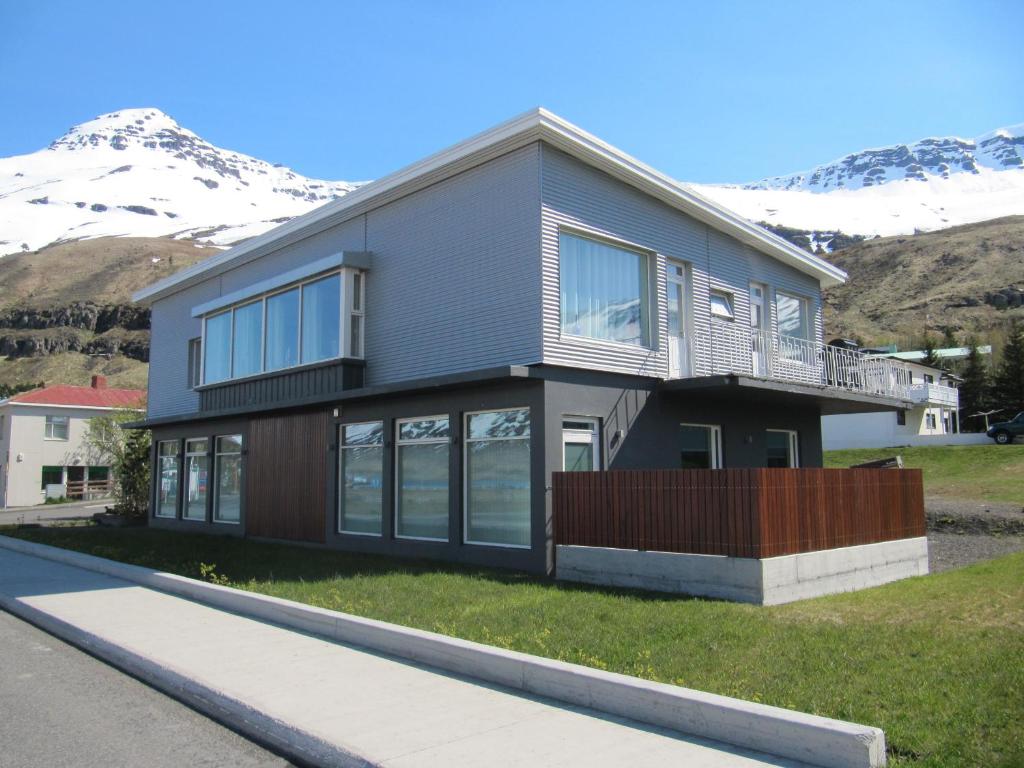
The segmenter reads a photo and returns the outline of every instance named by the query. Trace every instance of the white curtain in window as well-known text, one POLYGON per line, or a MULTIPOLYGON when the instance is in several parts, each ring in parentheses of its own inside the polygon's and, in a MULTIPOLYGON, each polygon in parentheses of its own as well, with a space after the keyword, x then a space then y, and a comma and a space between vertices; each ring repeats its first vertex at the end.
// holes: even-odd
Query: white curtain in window
POLYGON ((566 334, 647 346, 649 342, 648 329, 648 294, 647 259, 645 255, 596 241, 561 233, 559 248, 562 332, 566 334))
POLYGON ((337 357, 339 352, 341 297, 341 286, 340 275, 335 275, 304 285, 302 289, 302 362, 307 363, 337 357))

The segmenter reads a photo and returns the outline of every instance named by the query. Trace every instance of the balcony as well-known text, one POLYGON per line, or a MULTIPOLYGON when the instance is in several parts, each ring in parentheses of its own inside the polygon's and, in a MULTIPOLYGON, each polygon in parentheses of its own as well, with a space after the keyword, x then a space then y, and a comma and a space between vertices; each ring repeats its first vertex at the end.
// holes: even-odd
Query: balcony
POLYGON ((905 400, 910 399, 908 381, 910 377, 909 369, 898 361, 870 356, 857 351, 827 345, 817 342, 757 330, 741 324, 713 321, 708 329, 670 339, 669 358, 671 379, 731 374, 816 386, 824 386, 855 393, 905 400))
POLYGON ((907 388, 910 400, 917 404, 922 404, 955 408, 959 407, 958 390, 952 387, 931 383, 920 383, 911 385, 907 388))

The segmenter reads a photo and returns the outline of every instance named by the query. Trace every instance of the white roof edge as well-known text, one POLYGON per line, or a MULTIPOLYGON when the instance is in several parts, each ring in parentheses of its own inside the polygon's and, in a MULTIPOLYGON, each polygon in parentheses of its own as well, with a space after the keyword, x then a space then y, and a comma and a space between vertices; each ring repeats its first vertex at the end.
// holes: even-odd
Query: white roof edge
POLYGON ((658 171, 543 108, 535 108, 379 179, 360 186, 342 197, 137 291, 131 296, 134 302, 149 302, 170 294, 220 267, 225 267, 249 253, 288 235, 311 235, 318 231, 318 224, 348 209, 502 142, 521 138, 526 142, 545 138, 585 162, 600 160, 616 169, 628 180, 662 192, 659 196, 684 211, 770 255, 818 278, 823 287, 841 284, 847 277, 844 271, 704 197, 687 186, 658 171))

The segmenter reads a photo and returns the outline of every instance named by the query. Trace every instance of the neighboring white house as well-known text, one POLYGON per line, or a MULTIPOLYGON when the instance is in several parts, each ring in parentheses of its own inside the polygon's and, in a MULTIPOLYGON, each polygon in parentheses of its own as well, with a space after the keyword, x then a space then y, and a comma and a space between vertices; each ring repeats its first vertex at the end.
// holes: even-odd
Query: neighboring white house
POLYGON ((130 389, 109 389, 103 376, 94 376, 90 387, 55 385, 18 394, 0 402, 0 508, 39 504, 45 502, 47 485, 61 487, 59 495, 66 495, 68 485, 86 481, 98 482, 109 478, 108 458, 91 455, 83 443, 89 419, 113 410, 140 407, 145 399, 145 391, 130 389))
POLYGON ((956 387, 956 379, 944 371, 918 362, 925 356, 921 351, 878 355, 902 360, 905 365, 910 398, 914 403, 913 407, 895 412, 833 415, 822 417, 823 450, 890 447, 910 445, 939 445, 989 442, 984 435, 970 434, 961 435, 959 429, 959 393, 956 387))

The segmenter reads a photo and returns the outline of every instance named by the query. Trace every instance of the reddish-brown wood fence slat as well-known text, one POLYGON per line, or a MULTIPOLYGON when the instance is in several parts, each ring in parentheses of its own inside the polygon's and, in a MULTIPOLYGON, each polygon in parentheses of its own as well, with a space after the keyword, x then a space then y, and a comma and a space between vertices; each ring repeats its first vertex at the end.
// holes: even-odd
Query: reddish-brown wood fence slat
POLYGON ((557 472, 553 474, 553 512, 556 544, 563 544, 759 558, 923 536, 925 532, 922 474, 918 469, 757 469, 707 470, 616 470, 600 472, 557 472))

